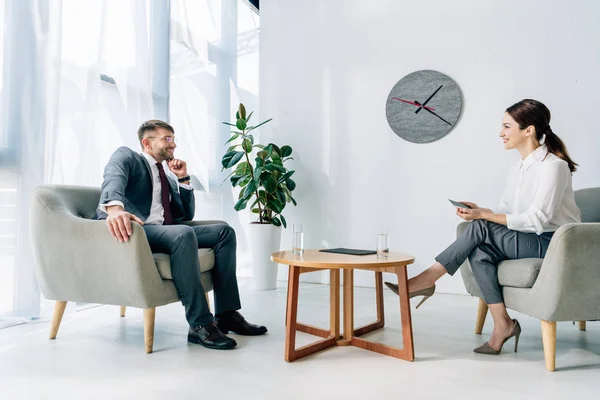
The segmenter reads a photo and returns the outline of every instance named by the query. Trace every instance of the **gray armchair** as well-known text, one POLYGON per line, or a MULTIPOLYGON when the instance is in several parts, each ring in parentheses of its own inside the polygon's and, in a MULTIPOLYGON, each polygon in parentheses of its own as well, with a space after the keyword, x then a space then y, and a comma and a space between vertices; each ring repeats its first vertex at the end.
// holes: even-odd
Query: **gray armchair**
MULTIPOLYGON (((585 330, 587 320, 600 320, 600 188, 590 188, 575 191, 576 202, 582 213, 582 223, 563 225, 555 232, 544 259, 527 259, 502 261, 498 266, 499 283, 503 286, 503 293, 506 307, 540 319, 546 367, 550 371, 555 371, 556 345, 556 321, 579 321, 579 330, 585 330)), ((476 333, 481 334, 488 308, 474 279, 468 259, 460 268, 465 286, 470 295, 480 297, 476 325, 476 333)), ((457 229, 457 234, 461 233, 469 223, 460 223, 457 229)))
MULTIPOLYGON (((68 301, 117 305, 121 305, 121 317, 125 315, 125 306, 143 308, 145 345, 146 353, 152 353, 154 331, 155 307, 180 301, 172 279, 169 254, 152 254, 142 226, 132 222, 133 233, 127 243, 119 243, 109 234, 105 221, 92 220, 100 199, 100 188, 53 185, 46 185, 34 189, 31 204, 31 228, 33 249, 36 260, 36 274, 41 293, 50 300, 56 300, 49 339, 55 339, 68 301)), ((199 249, 199 266, 201 281, 206 292, 212 290, 211 270, 215 264, 213 249, 199 249)), ((189 226, 223 221, 190 221, 189 226)))

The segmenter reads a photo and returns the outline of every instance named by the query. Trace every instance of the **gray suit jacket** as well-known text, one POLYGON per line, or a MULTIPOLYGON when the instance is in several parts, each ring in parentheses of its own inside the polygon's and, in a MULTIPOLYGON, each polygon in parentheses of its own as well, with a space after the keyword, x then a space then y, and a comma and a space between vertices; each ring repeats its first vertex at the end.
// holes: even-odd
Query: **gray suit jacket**
MULTIPOLYGON (((100 205, 115 200, 121 201, 125 205, 125 210, 135 215, 144 221, 149 217, 151 207, 153 186, 151 169, 149 163, 141 154, 137 153, 126 147, 119 147, 111 157, 104 171, 104 179, 101 189, 100 205)), ((195 203, 193 191, 178 186, 177 182, 167 175, 169 181, 171 198, 171 207, 174 224, 192 220, 195 210, 195 203)), ((96 217, 100 219, 106 219, 107 214, 98 209, 96 217)))

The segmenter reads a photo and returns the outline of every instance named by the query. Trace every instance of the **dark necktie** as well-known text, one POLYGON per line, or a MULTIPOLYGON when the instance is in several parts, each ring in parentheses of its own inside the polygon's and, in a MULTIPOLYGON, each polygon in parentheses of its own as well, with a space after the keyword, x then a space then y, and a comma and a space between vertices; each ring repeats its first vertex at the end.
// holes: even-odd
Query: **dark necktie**
POLYGON ((161 163, 156 163, 158 170, 161 186, 161 196, 162 204, 164 211, 164 225, 172 225, 173 221, 169 198, 170 192, 170 187, 163 167, 161 163))

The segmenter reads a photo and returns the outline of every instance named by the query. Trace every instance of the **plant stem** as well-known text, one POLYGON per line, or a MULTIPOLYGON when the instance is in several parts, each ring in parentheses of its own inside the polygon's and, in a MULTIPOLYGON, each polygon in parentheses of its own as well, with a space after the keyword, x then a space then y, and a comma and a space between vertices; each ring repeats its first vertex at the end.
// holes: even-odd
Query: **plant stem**
MULTIPOLYGON (((259 210, 259 222, 263 224, 262 212, 260 203, 260 199, 258 191, 258 186, 254 194, 258 197, 257 198, 258 202, 257 203, 259 210)), ((253 180, 254 179, 253 175, 254 173, 248 154, 244 148, 244 146, 242 146, 243 149, 245 154, 248 165, 250 169, 250 173, 253 180)), ((242 130, 242 136, 243 138, 242 143, 244 139, 245 141, 245 130, 246 129, 242 130)))

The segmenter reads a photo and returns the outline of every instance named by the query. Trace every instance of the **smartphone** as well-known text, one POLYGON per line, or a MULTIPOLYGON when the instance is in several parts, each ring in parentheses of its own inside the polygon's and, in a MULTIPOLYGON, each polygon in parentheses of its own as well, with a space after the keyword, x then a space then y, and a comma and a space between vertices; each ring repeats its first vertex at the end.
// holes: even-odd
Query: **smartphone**
POLYGON ((452 200, 449 199, 449 202, 455 206, 461 208, 465 208, 470 209, 471 207, 465 204, 452 200))

